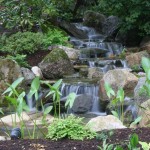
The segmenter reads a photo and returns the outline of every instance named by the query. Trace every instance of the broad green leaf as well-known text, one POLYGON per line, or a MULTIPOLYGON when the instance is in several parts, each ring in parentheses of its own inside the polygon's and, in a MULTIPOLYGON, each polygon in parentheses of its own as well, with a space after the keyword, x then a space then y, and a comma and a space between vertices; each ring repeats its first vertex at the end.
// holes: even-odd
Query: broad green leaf
POLYGON ((11 85, 12 86, 8 88, 3 92, 2 96, 3 95, 10 92, 11 94, 8 95, 11 96, 13 92, 12 89, 14 89, 23 81, 24 77, 21 77, 19 78, 12 83, 11 85))
POLYGON ((143 150, 150 150, 150 143, 146 143, 146 142, 139 141, 139 144, 142 146, 143 150))
POLYGON ((17 102, 18 103, 16 98, 12 98, 8 96, 5 96, 6 100, 8 100, 12 105, 17 106, 17 102))
POLYGON ((29 98, 30 98, 34 95, 35 96, 35 100, 38 100, 38 91, 40 87, 40 81, 39 77, 35 77, 31 84, 31 88, 29 94, 29 98))
POLYGON ((148 58, 144 57, 142 57, 142 66, 145 72, 147 73, 148 71, 149 68, 150 70, 150 60, 148 58))
POLYGON ((111 87, 109 83, 106 82, 104 85, 106 92, 107 95, 110 99, 111 95, 115 96, 115 93, 111 87))
POLYGON ((117 98, 116 98, 111 101, 112 105, 116 105, 118 103, 119 99, 117 98))
POLYGON ((124 90, 121 88, 120 88, 117 93, 117 98, 119 98, 120 102, 123 102, 124 100, 124 90))
POLYGON ((49 92, 46 96, 47 97, 50 95, 54 94, 56 92, 53 90, 49 92))
POLYGON ((135 121, 131 123, 131 125, 135 125, 141 121, 142 117, 140 116, 134 120, 135 121))
POLYGON ((51 109, 52 111, 53 106, 50 106, 46 108, 43 113, 45 114, 43 115, 48 115, 46 114, 50 113, 51 109))
POLYGON ((132 148, 136 148, 139 142, 138 135, 134 133, 131 137, 130 139, 130 143, 132 148))
POLYGON ((2 108, 0 108, 0 113, 4 115, 4 111, 3 113, 2 108))
POLYGON ((69 105, 69 108, 72 108, 73 105, 76 97, 76 94, 74 93, 70 93, 67 97, 67 101, 65 103, 65 107, 68 107, 69 105))
POLYGON ((56 89, 58 89, 60 86, 62 82, 62 79, 60 79, 52 86, 56 89))
POLYGON ((40 81, 39 77, 35 77, 31 84, 31 89, 38 90, 40 86, 40 81))
POLYGON ((115 111, 111 111, 112 114, 119 119, 119 116, 117 112, 115 111))

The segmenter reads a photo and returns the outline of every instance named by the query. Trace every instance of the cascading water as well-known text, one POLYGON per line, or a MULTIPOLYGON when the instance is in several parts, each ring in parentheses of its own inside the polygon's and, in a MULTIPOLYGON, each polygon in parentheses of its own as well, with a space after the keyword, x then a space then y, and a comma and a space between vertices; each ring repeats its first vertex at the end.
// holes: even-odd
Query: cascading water
POLYGON ((76 28, 77 28, 83 31, 87 35, 88 39, 81 40, 74 37, 71 37, 70 41, 74 46, 75 47, 79 49, 82 49, 83 53, 81 54, 80 58, 86 58, 89 56, 85 55, 90 51, 95 54, 92 57, 96 58, 100 56, 106 57, 108 56, 115 55, 119 55, 121 52, 123 48, 122 44, 121 43, 111 42, 104 42, 104 41, 106 38, 107 37, 103 35, 98 33, 97 32, 94 28, 84 26, 80 23, 75 23, 76 28))
POLYGON ((83 94, 83 95, 87 95, 92 96, 92 106, 88 112, 86 113, 90 114, 89 113, 101 115, 105 115, 104 111, 103 113, 100 106, 99 92, 98 94, 99 89, 98 85, 94 84, 80 83, 73 84, 63 83, 61 88, 62 98, 65 97, 69 95, 69 93, 73 92, 76 93, 77 96, 83 94))

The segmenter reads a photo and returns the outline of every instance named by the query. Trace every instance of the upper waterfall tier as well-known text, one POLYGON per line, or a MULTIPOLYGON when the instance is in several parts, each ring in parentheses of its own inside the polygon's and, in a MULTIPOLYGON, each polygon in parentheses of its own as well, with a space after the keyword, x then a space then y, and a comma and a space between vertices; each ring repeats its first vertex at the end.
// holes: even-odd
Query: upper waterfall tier
POLYGON ((90 27, 84 26, 80 23, 74 23, 77 29, 81 30, 84 34, 86 34, 87 39, 82 39, 82 40, 78 38, 74 37, 72 37, 71 36, 70 41, 74 46, 75 48, 82 49, 82 53, 81 58, 87 58, 90 57, 86 54, 89 53, 93 53, 92 58, 99 57, 108 57, 114 55, 118 55, 122 52, 123 48, 122 44, 121 43, 113 42, 109 42, 106 40, 106 36, 97 32, 95 29, 90 27))

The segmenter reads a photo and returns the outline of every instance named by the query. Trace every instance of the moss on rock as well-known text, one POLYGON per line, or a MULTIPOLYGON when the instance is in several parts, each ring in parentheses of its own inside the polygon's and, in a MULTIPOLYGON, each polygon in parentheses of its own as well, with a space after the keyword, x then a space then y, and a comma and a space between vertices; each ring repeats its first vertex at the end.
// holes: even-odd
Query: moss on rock
POLYGON ((53 50, 44 58, 43 62, 45 63, 49 63, 52 62, 53 63, 58 61, 61 60, 66 59, 64 60, 69 60, 68 56, 67 55, 64 50, 60 49, 61 48, 57 48, 53 50))

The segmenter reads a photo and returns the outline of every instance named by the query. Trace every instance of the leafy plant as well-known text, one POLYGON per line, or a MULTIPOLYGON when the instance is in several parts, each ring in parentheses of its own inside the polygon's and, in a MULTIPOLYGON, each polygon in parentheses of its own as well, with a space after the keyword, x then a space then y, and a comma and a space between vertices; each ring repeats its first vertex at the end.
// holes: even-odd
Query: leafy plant
POLYGON ((143 57, 142 60, 142 66, 146 74, 146 79, 145 83, 142 88, 142 91, 143 89, 145 93, 146 92, 149 97, 150 95, 150 62, 149 58, 143 57))
POLYGON ((112 144, 110 144, 106 143, 106 139, 105 141, 104 139, 102 147, 98 146, 98 149, 101 150, 113 150, 114 145, 112 144))
POLYGON ((47 48, 52 45, 68 45, 69 47, 68 39, 68 35, 67 37, 63 31, 59 29, 60 30, 53 28, 55 29, 49 29, 47 35, 46 33, 43 39, 43 43, 45 47, 46 48, 47 48))
POLYGON ((103 141, 108 139, 110 139, 108 138, 112 136, 114 132, 112 131, 107 132, 109 131, 103 131, 99 134, 97 134, 96 138, 100 140, 104 140, 103 141))
POLYGON ((143 142, 139 141, 139 144, 142 146, 143 150, 149 150, 150 148, 150 143, 143 142))
POLYGON ((57 10, 53 4, 53 2, 45 0, 23 0, 19 1, 13 0, 5 0, 0 3, 3 8, 0 12, 0 18, 4 26, 11 29, 15 28, 23 32, 24 31, 30 31, 34 29, 34 30, 38 30, 38 26, 39 27, 41 28, 46 26, 49 18, 48 16, 52 17, 56 15, 57 14, 57 10))
POLYGON ((29 65, 25 59, 26 59, 26 55, 24 55, 16 54, 15 56, 7 55, 7 57, 6 58, 14 60, 22 67, 29 67, 29 65))
POLYGON ((84 118, 79 118, 72 115, 68 116, 68 117, 64 119, 60 119, 59 117, 59 119, 55 118, 53 122, 52 122, 50 126, 49 124, 47 138, 54 140, 62 139, 63 138, 67 138, 75 140, 91 139, 94 138, 96 135, 96 133, 91 131, 88 127, 83 124, 82 119, 84 118))
POLYGON ((18 33, 14 34, 7 38, 0 51, 3 52, 7 53, 11 55, 22 54, 30 54, 41 49, 43 49, 43 47, 42 43, 43 43, 41 39, 43 38, 43 35, 40 33, 27 32, 21 33, 23 32, 16 32, 18 33))
POLYGON ((130 140, 128 145, 128 149, 131 150, 139 150, 141 149, 137 147, 139 142, 139 140, 138 135, 134 133, 135 134, 131 135, 130 140))
MULTIPOLYGON (((24 99, 25 93, 23 90, 20 94, 16 89, 18 85, 22 82, 24 78, 23 77, 19 78, 10 85, 9 83, 8 85, 9 87, 4 91, 3 96, 5 93, 5 95, 7 94, 8 96, 5 96, 6 100, 8 100, 9 104, 12 105, 13 105, 15 113, 15 118, 12 117, 12 122, 14 127, 16 127, 16 116, 17 114, 20 120, 21 126, 21 130, 22 132, 25 125, 24 120, 23 122, 22 114, 23 110, 28 111, 29 111, 29 108, 26 103, 24 99)), ((30 137, 30 135, 29 130, 27 130, 28 132, 30 137)), ((27 129, 27 127, 25 128, 27 129)))
POLYGON ((121 20, 120 26, 121 30, 125 33, 128 31, 132 31, 132 30, 136 29, 140 35, 144 36, 145 35, 149 35, 150 33, 149 13, 150 1, 148 0, 143 0, 145 1, 139 0, 138 1, 136 0, 115 0, 111 1, 107 0, 100 0, 98 4, 95 9, 100 12, 105 12, 103 13, 109 16, 110 15, 118 16, 121 20), (124 13, 125 12, 127 13, 124 13))
POLYGON ((116 111, 112 111, 112 114, 118 118, 123 122, 124 122, 124 107, 123 109, 124 105, 124 92, 122 88, 120 88, 117 92, 117 94, 115 94, 115 93, 111 87, 108 83, 105 83, 104 87, 105 86, 106 93, 109 98, 113 97, 112 98, 112 102, 111 100, 112 105, 117 106, 119 105, 119 112, 118 110, 116 111))
POLYGON ((62 79, 59 80, 54 84, 51 86, 51 85, 47 83, 45 84, 49 87, 50 91, 46 96, 47 97, 50 95, 54 96, 53 97, 54 111, 54 116, 56 116, 54 117, 59 116, 60 119, 60 98, 61 94, 59 90, 60 88, 61 82, 62 84, 62 79), (58 106, 58 115, 57 112, 57 104, 58 106))

